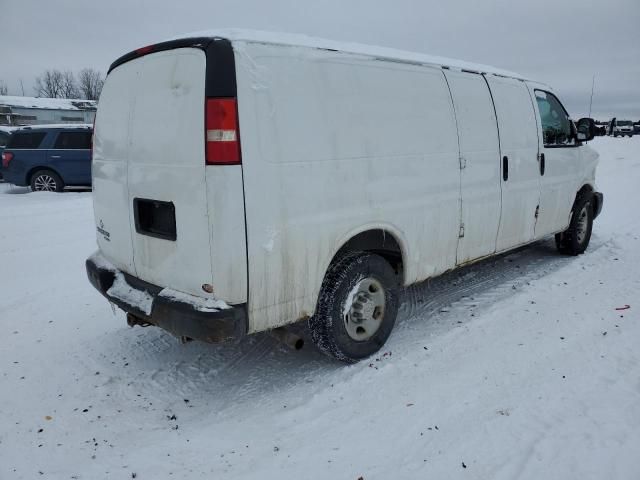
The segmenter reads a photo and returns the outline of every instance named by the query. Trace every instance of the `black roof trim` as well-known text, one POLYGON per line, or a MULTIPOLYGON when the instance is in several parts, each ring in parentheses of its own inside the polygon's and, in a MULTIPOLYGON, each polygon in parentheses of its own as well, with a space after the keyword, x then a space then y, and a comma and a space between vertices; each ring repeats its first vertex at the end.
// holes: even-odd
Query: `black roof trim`
POLYGON ((129 61, 147 54, 171 49, 189 47, 193 47, 205 49, 213 39, 209 37, 197 37, 193 38, 186 38, 167 41, 139 48, 124 55, 115 60, 111 65, 107 73, 109 73, 117 67, 129 61))
POLYGON ((210 97, 236 97, 237 87, 236 88, 235 60, 232 46, 229 40, 218 37, 194 37, 177 39, 146 46, 123 55, 113 62, 108 70, 108 74, 117 67, 125 63, 148 54, 180 48, 198 48, 204 51, 206 55, 206 79, 205 96, 210 97))

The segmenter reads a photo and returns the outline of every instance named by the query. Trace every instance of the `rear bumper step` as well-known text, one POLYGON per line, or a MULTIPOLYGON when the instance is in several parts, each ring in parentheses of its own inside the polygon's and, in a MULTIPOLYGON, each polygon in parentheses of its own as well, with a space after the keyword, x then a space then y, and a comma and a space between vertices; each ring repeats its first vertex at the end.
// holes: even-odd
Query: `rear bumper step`
POLYGON ((204 298, 199 305, 197 297, 183 294, 179 296, 163 295, 163 288, 154 285, 120 271, 111 265, 99 254, 95 254, 86 260, 87 275, 92 285, 112 303, 139 320, 138 324, 150 324, 161 328, 182 339, 191 339, 214 343, 238 339, 246 334, 247 326, 246 304, 230 306, 220 309, 212 308, 204 298), (125 299, 114 295, 112 288, 116 281, 125 282, 128 292, 125 299), (135 304, 130 300, 135 298, 143 300, 141 304, 135 304), (183 296, 187 298, 194 301, 181 300, 183 296))

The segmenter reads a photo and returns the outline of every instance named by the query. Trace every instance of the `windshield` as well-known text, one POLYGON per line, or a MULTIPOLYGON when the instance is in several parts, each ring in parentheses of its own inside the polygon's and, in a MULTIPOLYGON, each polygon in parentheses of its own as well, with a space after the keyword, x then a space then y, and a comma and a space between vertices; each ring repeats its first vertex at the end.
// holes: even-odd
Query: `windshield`
POLYGON ((617 125, 620 126, 631 126, 632 124, 632 122, 627 120, 619 120, 618 122, 617 120, 617 125))

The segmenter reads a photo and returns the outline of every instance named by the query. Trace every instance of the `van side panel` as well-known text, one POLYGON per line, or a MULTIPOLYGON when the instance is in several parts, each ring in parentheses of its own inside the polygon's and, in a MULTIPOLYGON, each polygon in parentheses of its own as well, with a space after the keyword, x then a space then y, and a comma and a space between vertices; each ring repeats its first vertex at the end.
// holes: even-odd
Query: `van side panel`
POLYGON ((456 263, 460 264, 494 253, 501 211, 501 176, 499 143, 495 111, 487 84, 480 74, 450 71, 445 71, 453 99, 458 129, 460 149, 462 222, 464 226, 464 234, 459 240, 456 263))
POLYGON ((412 283, 454 267, 459 227, 459 170, 457 136, 450 95, 441 69, 378 60, 324 50, 235 42, 236 64, 248 236, 250 332, 285 324, 313 313, 322 279, 335 253, 353 234, 375 227, 398 233, 405 259, 405 283, 412 283))

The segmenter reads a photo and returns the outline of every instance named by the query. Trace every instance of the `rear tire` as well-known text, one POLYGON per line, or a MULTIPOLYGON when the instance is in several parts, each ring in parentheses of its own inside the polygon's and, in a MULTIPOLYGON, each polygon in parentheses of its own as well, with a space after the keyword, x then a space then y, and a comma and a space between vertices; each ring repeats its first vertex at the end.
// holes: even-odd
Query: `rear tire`
POLYGON ((593 197, 591 193, 581 195, 577 198, 574 204, 571 221, 568 229, 564 232, 555 235, 555 243, 560 253, 568 255, 578 255, 583 253, 588 246, 591 237, 593 222, 593 204, 592 199, 593 197))
POLYGON ((354 363, 373 354, 382 348, 389 336, 395 323, 398 307, 398 282, 396 274, 390 264, 383 258, 377 255, 365 252, 353 252, 341 257, 330 266, 322 283, 315 313, 308 322, 312 340, 320 350, 327 355, 347 363, 354 363))
POLYGON ((62 192, 64 189, 64 183, 59 175, 51 170, 43 169, 35 172, 31 177, 30 183, 32 191, 49 191, 62 192))

